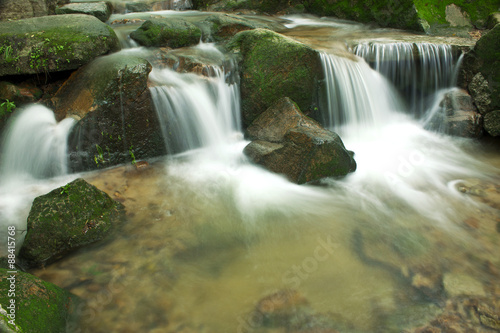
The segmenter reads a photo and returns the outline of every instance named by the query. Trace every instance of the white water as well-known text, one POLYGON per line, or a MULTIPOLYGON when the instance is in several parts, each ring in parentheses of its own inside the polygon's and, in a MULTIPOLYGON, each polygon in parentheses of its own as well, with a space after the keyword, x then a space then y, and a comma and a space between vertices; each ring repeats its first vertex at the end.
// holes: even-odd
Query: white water
POLYGON ((404 95, 408 103, 410 112, 417 116, 421 117, 431 105, 434 93, 442 89, 453 87, 456 83, 456 68, 459 64, 453 55, 451 46, 446 44, 414 43, 405 43, 365 43, 357 45, 354 49, 354 53, 369 62, 373 68, 391 81, 404 95))
MULTIPOLYGON (((67 176, 68 169, 67 164, 67 137, 72 127, 75 123, 74 119, 68 118, 58 123, 52 111, 41 105, 32 105, 14 115, 9 123, 0 147, 0 237, 6 239, 6 226, 15 226, 18 231, 16 240, 18 251, 26 233, 20 232, 26 229, 26 221, 32 201, 35 197, 44 194, 76 177, 76 175, 67 176)), ((0 255, 6 255, 7 247, 1 247, 0 255)))
POLYGON ((58 123, 53 112, 45 107, 40 105, 33 105, 19 112, 14 118, 5 134, 2 146, 2 160, 0 164, 0 183, 15 179, 31 177, 34 178, 46 178, 66 174, 68 170, 67 167, 67 137, 72 127, 75 123, 75 119, 67 118, 58 123))
MULTIPOLYGON (((218 66, 212 65, 204 67, 207 71, 207 77, 189 73, 178 73, 170 69, 153 69, 149 79, 157 85, 150 88, 157 115, 163 125, 162 128, 167 150, 170 154, 182 152, 202 147, 220 147, 240 137, 240 123, 239 88, 237 84, 228 82, 227 78, 230 74, 218 66)), ((210 45, 202 44, 198 47, 208 53, 218 52, 222 58, 222 53, 210 45)))

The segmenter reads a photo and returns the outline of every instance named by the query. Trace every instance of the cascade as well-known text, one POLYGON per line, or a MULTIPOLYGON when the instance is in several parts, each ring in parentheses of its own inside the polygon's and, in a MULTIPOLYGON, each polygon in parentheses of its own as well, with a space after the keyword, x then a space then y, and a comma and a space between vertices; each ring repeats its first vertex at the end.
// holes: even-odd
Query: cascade
POLYGON ((445 88, 453 87, 456 81, 455 70, 460 64, 454 59, 451 46, 446 44, 414 43, 401 42, 399 43, 364 43, 357 45, 354 49, 355 54, 365 59, 373 68, 391 81, 403 95, 409 104, 409 112, 420 118, 430 106, 435 92, 445 88))
POLYGON ((325 78, 325 93, 327 110, 324 121, 326 126, 340 132, 342 126, 354 127, 360 130, 379 126, 389 120, 391 114, 402 110, 403 105, 391 84, 381 75, 372 69, 362 58, 354 57, 350 59, 329 54, 322 53, 321 57, 325 78))
POLYGON ((67 138, 72 127, 75 123, 75 119, 67 118, 57 124, 54 113, 49 109, 40 105, 32 105, 19 113, 10 124, 4 138, 2 156, 2 161, 0 165, 0 182, 15 178, 24 177, 45 178, 60 175, 67 173, 67 138))
MULTIPOLYGON (((235 138, 240 131, 239 85, 230 81, 231 65, 228 70, 216 65, 205 65, 204 70, 206 76, 189 73, 178 73, 170 69, 162 69, 154 68, 150 75, 150 80, 156 84, 150 89, 157 114, 160 121, 167 150, 170 154, 182 152, 201 147, 213 147, 222 145, 235 138)), ((200 44, 198 48, 205 52, 218 54, 221 58, 223 54, 212 45, 200 44)))

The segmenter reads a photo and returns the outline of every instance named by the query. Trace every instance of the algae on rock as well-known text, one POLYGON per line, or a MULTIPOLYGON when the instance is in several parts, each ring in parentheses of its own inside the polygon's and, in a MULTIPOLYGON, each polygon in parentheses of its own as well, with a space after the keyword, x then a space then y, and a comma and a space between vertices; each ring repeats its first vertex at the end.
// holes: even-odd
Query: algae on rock
POLYGON ((78 298, 67 291, 51 283, 42 280, 30 274, 19 271, 15 274, 15 321, 16 327, 7 323, 11 318, 7 316, 10 312, 6 310, 12 298, 7 295, 10 288, 12 274, 8 270, 0 268, 0 303, 1 307, 0 312, 0 331, 4 332, 38 333, 42 332, 61 333, 65 333, 68 323, 72 318, 78 298))
POLYGON ((55 261, 65 255, 82 247, 104 239, 121 221, 124 213, 124 208, 122 204, 113 200, 107 194, 80 178, 35 199, 28 217, 27 233, 18 257, 25 263, 32 267, 40 267, 55 261))
POLYGON ((275 32, 264 29, 256 29, 238 33, 228 43, 228 48, 241 56, 240 70, 241 84, 241 106, 244 126, 248 126, 264 111, 280 98, 289 97, 295 101, 303 112, 307 114, 314 109, 319 88, 318 81, 323 76, 319 53, 308 46, 275 32))
POLYGON ((9 75, 48 73, 76 69, 89 62, 98 56, 119 50, 119 43, 115 32, 108 26, 93 16, 78 14, 47 16, 0 23, 0 76, 9 75))

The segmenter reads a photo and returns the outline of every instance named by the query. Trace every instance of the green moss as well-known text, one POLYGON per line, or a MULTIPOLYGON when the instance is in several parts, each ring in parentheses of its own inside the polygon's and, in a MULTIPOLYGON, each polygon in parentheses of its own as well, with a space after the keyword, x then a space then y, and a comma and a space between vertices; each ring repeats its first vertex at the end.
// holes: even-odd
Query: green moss
POLYGON ((201 30, 194 25, 186 21, 178 19, 172 19, 152 19, 144 22, 142 26, 130 34, 131 37, 142 45, 147 46, 166 46, 175 48, 193 45, 198 43, 201 37, 201 30))
POLYGON ((274 32, 262 28, 250 31, 239 32, 227 46, 234 51, 239 50, 243 58, 241 70, 242 81, 242 106, 245 124, 249 125, 257 116, 279 99, 285 97, 290 97, 297 103, 302 110, 309 111, 312 107, 318 77, 321 75, 321 67, 318 52, 305 45, 274 32))
POLYGON ((120 204, 111 199, 108 195, 82 180, 78 179, 68 184, 34 200, 28 219, 28 231, 19 256, 27 261, 30 265, 39 266, 57 259, 63 255, 80 247, 104 239, 110 231, 112 225, 118 222, 120 218, 120 211, 124 208, 120 204))
MULTIPOLYGON (((74 304, 78 299, 73 295, 53 284, 49 283, 29 274, 18 271, 15 276, 16 277, 15 304, 16 305, 15 322, 22 332, 29 333, 48 332, 61 333, 66 332, 66 326, 67 322, 70 318, 74 304)), ((0 270, 0 303, 5 310, 11 299, 5 291, 9 290, 9 282, 6 278, 12 276, 4 268, 0 270)))
POLYGON ((475 25, 483 26, 490 14, 498 10, 498 1, 496 0, 468 1, 470 0, 445 0, 441 1, 437 0, 413 0, 417 9, 419 17, 426 20, 429 24, 447 24, 445 11, 447 6, 451 4, 454 4, 470 15, 471 22, 475 25))

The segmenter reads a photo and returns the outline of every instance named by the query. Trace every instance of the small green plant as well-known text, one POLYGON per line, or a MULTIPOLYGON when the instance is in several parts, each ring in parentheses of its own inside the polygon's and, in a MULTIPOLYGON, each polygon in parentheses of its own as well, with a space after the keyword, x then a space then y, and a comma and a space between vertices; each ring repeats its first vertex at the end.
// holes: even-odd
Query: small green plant
POLYGON ((129 152, 131 159, 131 164, 135 165, 136 163, 135 154, 134 156, 133 150, 133 146, 132 144, 129 148, 129 152))
POLYGON ((61 191, 60 194, 69 194, 70 184, 67 184, 61 187, 61 191))
POLYGON ((103 154, 103 151, 101 147, 97 144, 96 145, 97 155, 94 155, 94 160, 97 166, 99 166, 99 163, 104 163, 105 161, 103 154))
POLYGON ((1 103, 0 106, 0 117, 3 116, 8 113, 11 113, 16 107, 15 103, 8 100, 8 99, 1 103))

